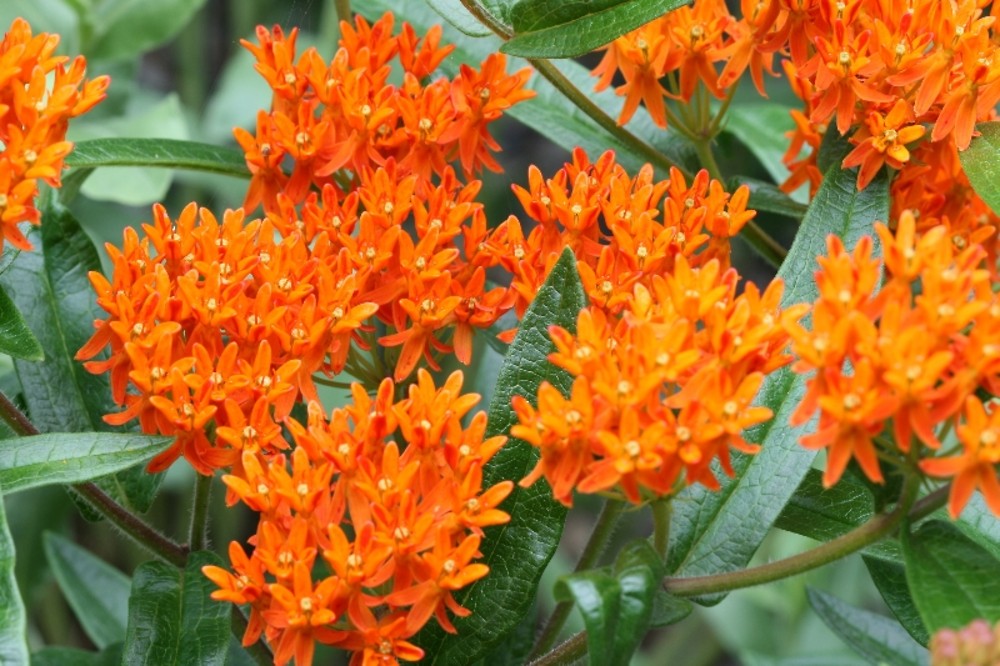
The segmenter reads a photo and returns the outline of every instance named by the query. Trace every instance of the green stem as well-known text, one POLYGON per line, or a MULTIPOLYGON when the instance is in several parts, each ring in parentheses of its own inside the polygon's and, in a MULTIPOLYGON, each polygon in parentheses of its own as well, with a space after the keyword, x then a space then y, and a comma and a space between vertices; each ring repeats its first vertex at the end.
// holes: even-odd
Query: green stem
MULTIPOLYGON (((671 167, 676 167, 687 177, 691 176, 687 169, 677 164, 621 126, 568 79, 563 74, 551 61, 542 59, 528 59, 529 63, 550 83, 570 101, 605 130, 656 167, 666 171, 671 167)), ((462 5, 478 20, 505 41, 509 40, 513 35, 510 29, 495 18, 474 0, 461 0, 462 5)))
POLYGON ((208 509, 214 476, 198 474, 195 483, 190 526, 189 531, 189 548, 191 552, 205 550, 207 541, 208 509))
MULTIPOLYGON (((719 593, 780 580, 803 573, 842 558, 878 541, 894 532, 913 507, 921 506, 921 511, 927 510, 927 505, 912 505, 919 486, 919 477, 911 475, 906 480, 900 501, 892 512, 879 515, 853 530, 815 548, 785 559, 739 571, 687 578, 667 578, 664 582, 665 589, 672 595, 687 597, 719 593)), ((939 502, 942 506, 947 496, 935 496, 931 503, 939 502)))
POLYGON ((727 90, 726 95, 723 100, 718 111, 706 130, 706 136, 713 138, 720 133, 722 122, 734 98, 736 92, 739 86, 739 79, 727 90))
MULTIPOLYGON (((259 666, 272 666, 274 662, 273 654, 267 645, 263 641, 259 640, 253 644, 248 646, 244 646, 244 649, 259 666)), ((231 630, 233 635, 242 643, 242 638, 248 626, 248 621, 238 606, 232 606, 231 621, 231 630)))
POLYGON ((724 182, 723 175, 711 149, 712 139, 702 138, 694 143, 695 150, 701 164, 709 173, 712 178, 720 182, 724 182))
POLYGON ((669 537, 671 524, 672 510, 671 497, 664 497, 656 500, 652 502, 651 506, 653 518, 653 545, 662 562, 666 563, 669 547, 669 537))
MULTIPOLYGON (((72 485, 72 489, 86 500, 103 516, 142 547, 163 560, 180 567, 184 566, 187 558, 187 550, 174 542, 123 507, 92 482, 86 482, 72 485)), ((32 436, 41 434, 31 421, 0 391, 0 418, 21 436, 32 436)))
POLYGON ((344 21, 350 23, 352 16, 350 0, 335 0, 334 5, 335 12, 339 22, 340 21, 344 21))
POLYGON ((561 666, 573 664, 587 652, 586 632, 580 632, 575 635, 546 654, 534 660, 529 662, 529 666, 561 666))
MULTIPOLYGON (((609 499, 605 504, 588 542, 575 567, 574 573, 583 571, 593 568, 603 553, 616 527, 625 506, 625 502, 609 499)), ((573 601, 565 601, 558 604, 549 618, 537 640, 529 658, 536 658, 548 651, 556 641, 573 608, 573 601)))

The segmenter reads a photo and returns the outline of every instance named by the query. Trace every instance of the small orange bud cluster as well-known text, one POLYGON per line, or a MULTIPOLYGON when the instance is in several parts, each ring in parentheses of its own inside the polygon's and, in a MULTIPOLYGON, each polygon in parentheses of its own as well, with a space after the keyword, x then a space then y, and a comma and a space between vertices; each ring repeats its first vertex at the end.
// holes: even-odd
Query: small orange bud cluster
POLYGON ((802 424, 819 411, 818 431, 801 439, 804 446, 829 450, 824 484, 829 487, 841 477, 850 459, 856 460, 867 477, 876 482, 883 481, 881 457, 916 466, 929 475, 953 479, 949 507, 953 517, 958 515, 976 487, 982 490, 991 509, 1000 516, 1000 484, 995 466, 1000 462, 1000 412, 984 405, 976 393, 981 388, 995 395, 1000 387, 1000 300, 991 288, 990 273, 984 267, 985 250, 977 244, 957 249, 942 226, 917 237, 914 216, 905 211, 894 234, 881 224, 875 226, 884 249, 887 280, 882 286, 880 262, 872 257, 872 239, 865 236, 849 254, 838 239, 831 237, 816 276, 820 296, 811 309, 811 330, 798 323, 785 322, 792 339, 796 372, 815 372, 792 423, 802 424), (957 442, 941 442, 941 425, 957 423, 957 442))
POLYGON ((81 55, 69 62, 69 57, 55 55, 59 35, 43 33, 33 36, 29 24, 18 17, 0 42, 0 174, 0 250, 6 241, 23 250, 33 249, 17 225, 22 222, 39 223, 40 214, 35 205, 39 180, 53 187, 60 187, 64 160, 74 147, 65 138, 69 120, 85 113, 102 100, 110 80, 107 76, 85 81, 86 61, 81 55))
POLYGON ((353 401, 326 418, 318 403, 310 403, 307 425, 288 420, 296 445, 288 463, 284 454, 268 458, 252 451, 243 451, 243 474, 223 477, 231 492, 261 516, 250 556, 234 541, 229 548, 233 571, 207 566, 203 571, 220 589, 212 594, 215 599, 250 605, 250 622, 242 641, 249 646, 263 634, 274 648, 278 666, 294 658, 299 666, 311 664, 316 641, 354 651, 353 664, 390 664, 421 659, 423 651, 409 641, 433 616, 446 631, 455 632, 447 612, 460 617, 470 614, 453 598, 455 592, 486 575, 489 567, 476 561, 484 527, 506 523, 510 516, 495 507, 510 493, 513 483, 506 481, 484 490, 482 467, 505 442, 504 436, 485 438, 486 414, 478 411, 465 426, 462 422, 479 400, 478 395, 462 393, 462 373, 453 373, 439 389, 428 374, 421 370, 406 399, 394 400, 395 385, 387 378, 371 398, 358 383, 352 387, 353 401))

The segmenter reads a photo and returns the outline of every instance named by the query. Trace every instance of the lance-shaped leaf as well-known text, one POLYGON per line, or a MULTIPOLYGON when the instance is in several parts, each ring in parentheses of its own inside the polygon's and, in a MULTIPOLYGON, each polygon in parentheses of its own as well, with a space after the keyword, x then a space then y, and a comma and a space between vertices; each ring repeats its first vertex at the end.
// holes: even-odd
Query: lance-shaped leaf
POLYGON ((831 540, 857 527, 874 516, 874 499, 868 488, 845 477, 830 489, 822 486, 822 472, 811 468, 775 522, 776 527, 821 541, 831 540))
POLYGON ((553 2, 549 0, 522 0, 511 7, 510 16, 515 35, 500 49, 505 53, 530 58, 569 58, 585 54, 685 4, 689 0, 577 0, 573 2, 553 2))
POLYGON ((908 635, 899 624, 890 618, 851 606, 833 596, 815 589, 807 589, 810 604, 828 627, 853 649, 874 665, 889 664, 896 666, 924 666, 928 661, 928 651, 908 635))
POLYGON ((82 5, 87 8, 87 19, 94 31, 87 45, 86 54, 89 58, 124 59, 132 58, 174 37, 195 15, 207 0, 162 0, 152 3, 141 0, 115 0, 102 2, 87 2, 82 5))
POLYGON ((77 169, 91 169, 101 167, 126 166, 171 168, 193 170, 245 178, 250 176, 243 153, 236 149, 191 141, 159 138, 101 138, 80 141, 75 144, 73 152, 66 158, 66 164, 77 169))
MULTIPOLYGON (((547 483, 540 481, 527 488, 516 487, 500 508, 512 516, 508 524, 488 529, 480 549, 490 570, 489 575, 454 596, 472 612, 471 616, 454 620, 458 634, 445 634, 433 623, 413 640, 428 654, 428 664, 470 664, 483 656, 513 630, 531 607, 541 574, 559 543, 566 514, 566 508, 554 501, 547 483)), ((519 394, 535 402, 539 386, 545 379, 567 394, 572 382, 570 375, 550 363, 546 357, 555 350, 548 333, 549 326, 556 325, 575 331, 577 315, 586 303, 573 252, 566 248, 525 314, 498 375, 488 414, 488 435, 506 434, 517 419, 511 407, 511 398, 519 394)), ((538 458, 538 451, 525 442, 511 438, 484 469, 484 488, 508 479, 518 482, 533 468, 538 458)))
POLYGON ((73 648, 59 647, 47 647, 31 654, 31 666, 119 666, 122 662, 122 644, 119 643, 97 652, 92 652, 73 648))
MULTIPOLYGON (((5 268, 0 274, 0 284, 11 296, 45 351, 46 357, 43 363, 15 360, 15 367, 21 384, 23 397, 33 424, 43 433, 60 433, 114 431, 102 419, 103 415, 121 410, 112 401, 108 375, 91 375, 73 357, 94 332, 93 321, 107 316, 96 304, 96 298, 87 276, 88 272, 100 270, 100 259, 92 242, 71 213, 51 198, 43 205, 42 226, 31 230, 29 237, 37 249, 32 252, 19 252, 9 246, 4 251, 5 268)), ((98 481, 101 487, 129 509, 145 512, 154 497, 161 475, 150 475, 137 467, 98 481)), ((115 467, 124 471, 127 466, 115 467)))
POLYGON ((988 204, 995 214, 1000 214, 1000 122, 989 122, 977 125, 980 136, 974 138, 968 148, 959 154, 964 171, 977 194, 988 204))
POLYGON ((134 574, 129 602, 127 632, 122 664, 156 664, 162 666, 186 666, 192 664, 209 666, 225 664, 230 637, 230 604, 212 600, 209 595, 217 587, 202 574, 201 568, 206 565, 223 566, 222 558, 208 551, 197 551, 190 556, 183 571, 163 562, 153 561, 142 564, 134 574))
POLYGON ((44 353, 39 342, 32 333, 20 312, 5 291, 0 287, 0 353, 6 354, 16 358, 32 361, 40 361, 44 359, 44 353))
POLYGON ((724 131, 734 136, 750 150, 775 182, 781 184, 790 173, 783 160, 788 144, 787 132, 794 129, 794 122, 789 114, 790 108, 771 103, 747 103, 733 105, 727 111, 724 131))
POLYGON ((878 590, 886 604, 906 631, 920 644, 926 646, 929 640, 929 636, 914 602, 907 583, 905 569, 902 563, 864 554, 863 560, 878 590))
MULTIPOLYGON (((746 440, 762 445, 761 451, 755 456, 735 455, 733 462, 735 477, 722 480, 722 487, 718 492, 694 485, 681 493, 674 505, 669 568, 679 576, 705 575, 744 568, 804 478, 816 453, 797 444, 803 430, 789 426, 790 417, 804 394, 806 379, 786 367, 770 375, 762 387, 756 403, 772 409, 774 418, 748 431, 746 440)), ((853 247, 862 235, 872 235, 874 220, 887 220, 889 207, 888 180, 883 171, 865 190, 858 192, 855 187, 856 171, 843 171, 835 164, 826 173, 822 184, 777 275, 785 282, 784 305, 814 301, 817 291, 814 276, 817 256, 825 254, 827 235, 834 234, 843 239, 847 247, 853 247)))
MULTIPOLYGON (((0 497, 0 664, 28 664, 28 651, 26 635, 27 624, 24 604, 14 575, 15 557, 15 546, 8 527, 2 497, 0 497)), ((0 482, 0 489, 4 488, 2 482, 0 482)))
POLYGON ((922 524, 913 534, 904 534, 903 545, 907 579, 914 602, 928 631, 932 633, 943 628, 958 629, 975 619, 982 618, 992 623, 1000 619, 1000 578, 990 573, 1000 571, 1000 561, 992 553, 968 538, 957 528, 949 522, 934 520, 922 524))
POLYGON ((730 180, 729 190, 733 191, 741 185, 746 185, 750 192, 748 208, 759 211, 774 213, 795 219, 800 220, 808 210, 807 206, 796 201, 790 197, 773 184, 751 178, 738 177, 730 180))
POLYGON ((167 448, 173 438, 133 434, 83 432, 79 433, 55 433, 5 440, 0 449, 0 484, 8 494, 14 492, 44 485, 80 483, 127 469, 147 461, 167 448))
POLYGON ((464 34, 474 37, 485 37, 493 34, 489 27, 484 25, 466 9, 460 0, 427 0, 428 4, 445 20, 464 34))
POLYGON ((48 531, 44 536, 44 546, 47 560, 63 594, 88 637, 97 647, 102 649, 123 641, 126 634, 128 602, 131 584, 129 578, 118 570, 66 538, 48 531))
MULTIPOLYGON (((556 581, 555 592, 556 601, 573 601, 582 614, 586 628, 589 658, 591 664, 625 665, 630 663, 632 655, 651 625, 657 596, 664 570, 661 560, 646 540, 629 543, 619 554, 613 566, 571 574, 556 581)), ((686 604, 689 613, 690 603, 679 601, 686 604)))

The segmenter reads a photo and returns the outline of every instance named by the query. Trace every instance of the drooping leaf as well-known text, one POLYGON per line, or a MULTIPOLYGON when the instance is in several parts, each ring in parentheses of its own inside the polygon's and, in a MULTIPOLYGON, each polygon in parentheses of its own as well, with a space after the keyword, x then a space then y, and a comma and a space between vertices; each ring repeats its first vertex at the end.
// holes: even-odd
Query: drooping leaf
MULTIPOLYGON (((8 527, 2 497, 0 497, 0 664, 28 664, 27 627, 25 608, 15 577, 15 546, 8 527)), ((0 481, 0 490, 4 486, 0 481)))
POLYGON ((464 34, 474 37, 482 37, 492 35, 490 28, 484 25, 467 10, 460 0, 427 0, 428 4, 445 20, 464 34))
POLYGON ((1000 577, 988 573, 1000 571, 1000 561, 990 552, 967 537, 950 522, 932 520, 922 524, 913 534, 904 534, 903 545, 907 580, 915 604, 928 631, 932 633, 943 628, 958 629, 975 619, 982 618, 992 623, 1000 619, 1000 577))
POLYGON ((129 578, 118 570, 66 538, 48 531, 44 536, 46 558, 63 594, 90 640, 100 649, 122 642, 125 638, 130 582, 129 578))
POLYGON ((616 660, 615 641, 618 619, 621 613, 621 589, 615 577, 605 569, 597 569, 580 572, 560 579, 555 585, 555 597, 557 601, 572 601, 581 613, 587 633, 588 656, 591 664, 617 664, 622 662, 616 660))
POLYGON ((513 37, 501 48, 502 52, 529 58, 570 58, 585 54, 685 4, 689 0, 577 0, 573 2, 552 2, 548 0, 521 0, 511 7, 510 18, 514 31, 513 37))
POLYGON ((886 604, 903 627, 920 645, 927 646, 929 639, 929 635, 916 608, 906 580, 905 567, 900 563, 880 558, 864 555, 863 560, 878 590, 886 604))
POLYGON ((132 58, 170 40, 184 27, 205 4, 206 0, 158 0, 154 4, 142 0, 99 0, 93 3, 92 22, 96 29, 86 53, 89 58, 120 59, 132 58))
POLYGON ((183 571, 158 560, 143 563, 134 574, 129 602, 127 632, 122 664, 155 664, 165 666, 186 666, 192 664, 209 666, 225 664, 230 638, 230 604, 212 600, 208 595, 217 588, 200 572, 204 565, 222 565, 222 558, 208 551, 198 551, 190 555, 183 571))
POLYGON ((0 447, 0 485, 9 493, 45 485, 79 483, 124 470, 145 462, 168 447, 173 438, 133 434, 82 432, 78 433, 53 433, 7 440, 0 447))
POLYGON ((874 515, 874 500, 867 488, 845 477, 831 488, 824 488, 822 484, 822 472, 811 468, 775 522, 776 527, 821 541, 831 540, 861 525, 874 515))
MULTIPOLYGON (((762 445, 762 450, 755 456, 736 455, 733 460, 734 478, 723 480, 719 492, 694 485, 682 492, 675 503, 672 527, 669 570, 680 576, 704 575, 744 568, 804 478, 816 453, 797 444, 803 429, 790 427, 789 420, 805 391, 805 378, 785 367, 766 378, 756 402, 771 409, 774 414, 773 419, 748 431, 746 440, 762 445)), ((825 254, 827 236, 833 234, 843 239, 847 247, 852 248, 861 236, 873 234, 873 221, 887 219, 889 206, 888 178, 882 173, 861 193, 855 187, 856 172, 833 166, 825 175, 823 184, 812 202, 778 275, 785 283, 783 305, 814 301, 817 291, 814 276, 817 256, 825 254)))
POLYGON ((1000 214, 1000 122, 988 122, 977 125, 977 130, 982 134, 974 138, 968 148, 959 154, 964 171, 977 194, 988 204, 995 214, 1000 214))
MULTIPOLYGON (((593 160, 608 149, 615 151, 617 162, 633 173, 659 153, 689 171, 695 171, 697 158, 690 143, 673 131, 656 127, 645 110, 640 108, 628 124, 628 130, 651 148, 645 153, 610 133, 572 103, 550 83, 535 73, 527 86, 537 92, 537 97, 511 107, 506 113, 568 151, 580 146, 593 160)), ((497 37, 472 38, 445 24, 444 41, 456 45, 456 52, 441 67, 446 73, 454 74, 462 62, 477 67, 489 55, 496 52, 503 42, 497 37)), ((376 19, 386 11, 392 11, 402 20, 409 21, 419 33, 440 22, 439 16, 424 3, 416 2, 402 4, 388 0, 369 0, 358 5, 357 10, 370 19, 376 19)), ((617 96, 613 90, 593 91, 594 80, 587 69, 578 63, 569 60, 553 63, 568 81, 613 118, 618 117, 625 99, 617 96)), ((509 58, 508 71, 514 71, 530 65, 520 58, 509 58)), ((503 16, 506 10, 503 2, 493 3, 494 15, 503 16)), ((658 170, 658 177, 667 177, 666 171, 658 170)))
POLYGON ((788 139, 784 134, 794 128, 794 122, 789 114, 790 109, 779 104, 765 103, 745 103, 732 105, 727 111, 724 131, 736 137, 758 159, 775 183, 782 183, 789 177, 789 171, 782 160, 788 147, 788 139))
MULTIPOLYGON (((47 359, 42 363, 14 360, 30 419, 42 433, 61 433, 113 431, 102 419, 105 414, 120 411, 112 401, 108 375, 91 375, 73 357, 94 332, 93 321, 107 316, 98 306, 87 273, 100 270, 100 260, 94 245, 70 212, 51 197, 42 205, 42 225, 28 233, 37 250, 32 252, 19 252, 9 247, 4 250, 5 269, 0 272, 0 285, 12 298, 45 351, 47 359)), ((148 508, 161 477, 135 468, 98 481, 99 485, 127 508, 143 512, 148 508)), ((129 466, 116 464, 115 469, 124 470, 129 466)))
POLYGON ((123 645, 119 643, 108 647, 98 652, 92 652, 74 648, 60 647, 47 647, 32 654, 31 659, 32 666, 120 666, 121 662, 123 645))
MULTIPOLYGON (((435 623, 424 629, 413 642, 425 650, 431 664, 469 664, 483 656, 515 628, 531 607, 539 578, 560 541, 566 509, 553 500, 548 484, 540 481, 527 488, 516 487, 500 508, 509 513, 512 519, 508 524, 489 529, 480 549, 490 570, 489 575, 454 596, 473 613, 468 617, 454 619, 458 634, 444 634, 435 623)), ((573 253, 566 249, 527 311, 497 377, 495 391, 489 407, 488 434, 506 434, 516 419, 510 404, 513 395, 523 395, 534 402, 541 381, 546 380, 566 393, 571 385, 571 377, 546 359, 554 349, 547 328, 554 323, 574 331, 578 312, 586 304, 573 253)), ((527 443, 511 438, 484 469, 484 489, 506 479, 518 482, 531 470, 538 458, 538 452, 527 443)))
POLYGON ((916 642, 899 624, 890 618, 854 607, 829 594, 810 588, 807 592, 810 604, 828 627, 853 649, 868 660, 874 666, 889 664, 896 666, 926 666, 929 656, 927 650, 916 642))
POLYGON ((28 327, 23 317, 6 292, 0 287, 0 353, 7 354, 13 357, 30 361, 43 361, 44 353, 40 344, 28 327))
POLYGON ((169 139, 101 138, 77 142, 72 153, 65 159, 68 165, 75 168, 93 168, 114 166, 137 167, 154 167, 186 169, 246 178, 250 175, 242 153, 236 149, 191 141, 169 139))

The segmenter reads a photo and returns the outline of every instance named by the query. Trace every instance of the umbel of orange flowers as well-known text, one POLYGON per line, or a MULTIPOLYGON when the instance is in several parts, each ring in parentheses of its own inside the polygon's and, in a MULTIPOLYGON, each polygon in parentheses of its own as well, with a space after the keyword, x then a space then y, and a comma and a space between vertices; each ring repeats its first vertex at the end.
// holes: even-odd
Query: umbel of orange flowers
POLYGON ((81 55, 73 59, 55 54, 60 36, 47 33, 33 34, 25 19, 16 18, 0 42, 0 143, 4 147, 0 152, 0 250, 6 241, 23 250, 33 249, 18 226, 21 222, 40 223, 40 213, 35 205, 39 181, 58 188, 65 157, 71 152, 73 144, 65 140, 69 119, 85 113, 102 100, 110 80, 106 75, 86 81, 86 61, 81 55))

